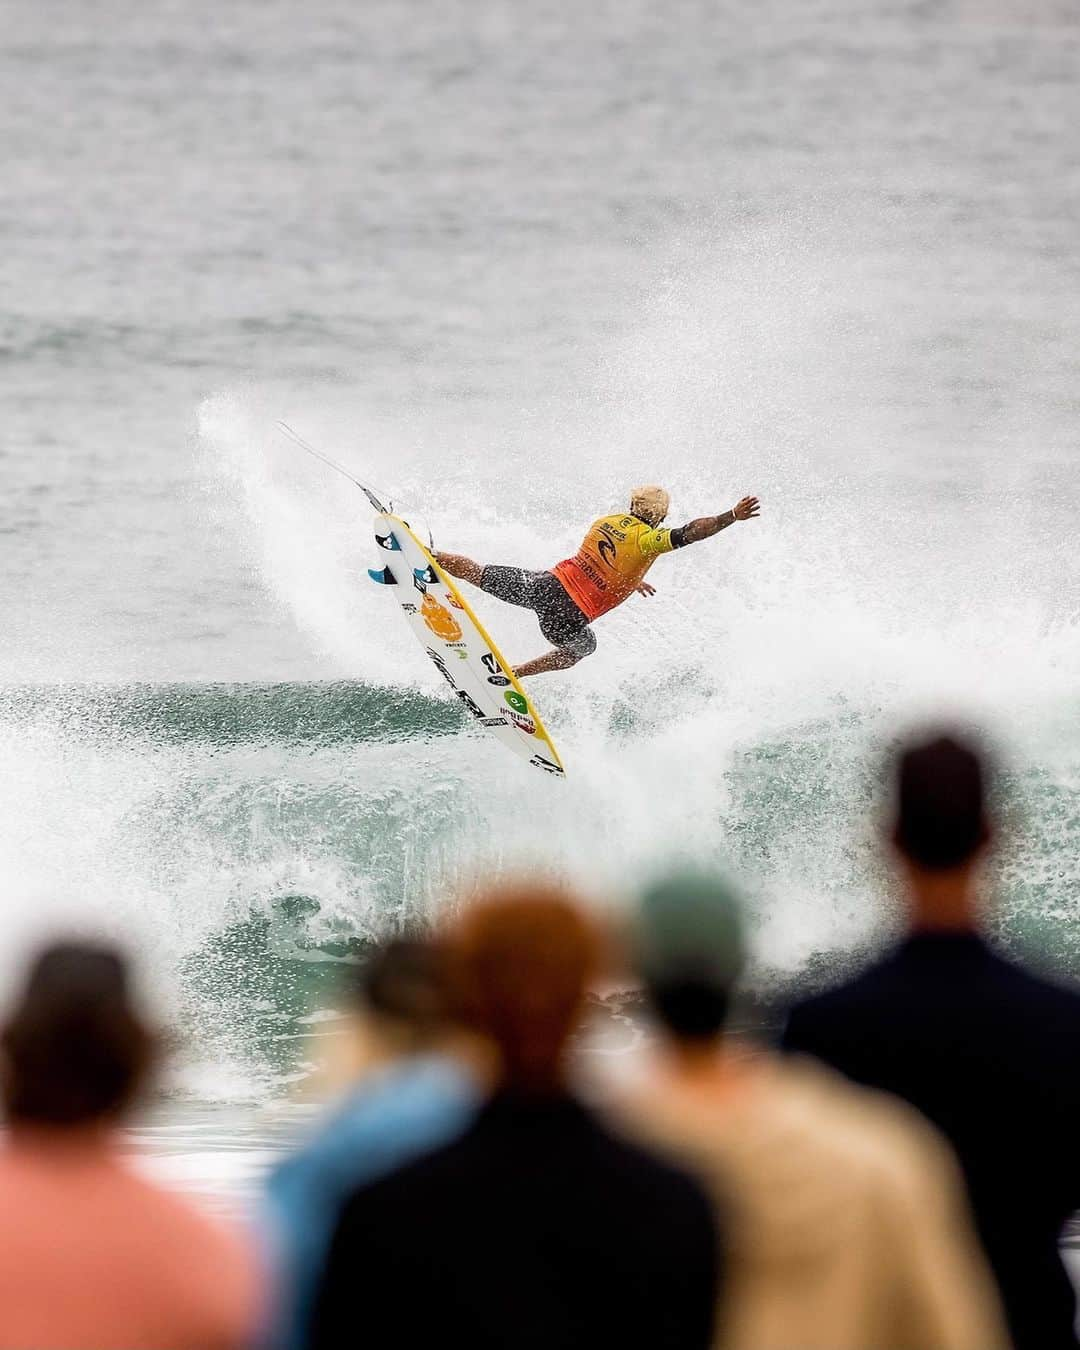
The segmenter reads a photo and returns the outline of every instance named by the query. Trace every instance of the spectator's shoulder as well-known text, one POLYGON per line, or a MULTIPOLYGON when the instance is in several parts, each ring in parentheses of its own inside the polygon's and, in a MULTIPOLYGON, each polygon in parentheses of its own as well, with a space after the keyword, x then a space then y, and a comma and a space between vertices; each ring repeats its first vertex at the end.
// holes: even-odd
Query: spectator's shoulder
POLYGON ((429 1194, 456 1178, 462 1166, 468 1167, 475 1150, 471 1132, 466 1128, 465 1132, 440 1141, 427 1150, 401 1157, 395 1165, 379 1174, 360 1179, 349 1195, 341 1212, 343 1225, 356 1224, 367 1225, 375 1215, 385 1213, 391 1215, 407 1202, 407 1197, 417 1189, 429 1194))
POLYGON ((856 1011, 864 1011, 875 1005, 888 981, 893 959, 892 953, 874 963, 854 977, 793 1003, 788 1010, 783 1043, 788 1044, 805 1029, 832 1024, 837 1018, 847 1022, 856 1011))
POLYGON ((140 1225, 154 1234, 158 1247, 184 1254, 184 1259, 220 1276, 253 1281, 256 1259, 248 1236, 240 1227, 207 1212, 189 1198, 136 1173, 125 1164, 129 1179, 129 1208, 133 1226, 140 1225))
POLYGON ((1004 990, 1010 990, 1017 1000, 1023 1000, 1052 1014, 1074 1028, 1080 1031, 1080 986, 1057 979, 1051 975, 1034 969, 1000 953, 991 952, 991 957, 998 975, 998 980, 1004 990))
POLYGON ((344 1165, 348 1172, 377 1174, 387 1167, 456 1135, 467 1123, 476 1106, 476 1089, 464 1071, 446 1062, 428 1059, 400 1066, 358 1086, 324 1117, 311 1136, 270 1174, 270 1190, 308 1183, 314 1173, 344 1165))
POLYGON ((658 1152, 626 1133, 617 1121, 593 1118, 592 1122, 610 1168, 619 1174, 621 1181, 637 1192, 650 1192, 663 1199, 665 1209, 680 1202, 689 1211, 707 1215, 707 1222, 712 1222, 713 1206, 702 1184, 690 1169, 684 1167, 666 1152, 658 1152))

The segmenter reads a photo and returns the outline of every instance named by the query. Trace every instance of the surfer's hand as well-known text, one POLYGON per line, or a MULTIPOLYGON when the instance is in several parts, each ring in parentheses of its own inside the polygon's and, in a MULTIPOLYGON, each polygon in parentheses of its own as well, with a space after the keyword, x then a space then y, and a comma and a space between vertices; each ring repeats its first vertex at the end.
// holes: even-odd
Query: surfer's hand
POLYGON ((736 504, 732 509, 735 520, 744 521, 759 515, 759 503, 757 497, 745 497, 736 504))
POLYGON ((654 587, 646 582, 642 582, 636 589, 637 593, 647 597, 654 595, 656 592, 654 587))

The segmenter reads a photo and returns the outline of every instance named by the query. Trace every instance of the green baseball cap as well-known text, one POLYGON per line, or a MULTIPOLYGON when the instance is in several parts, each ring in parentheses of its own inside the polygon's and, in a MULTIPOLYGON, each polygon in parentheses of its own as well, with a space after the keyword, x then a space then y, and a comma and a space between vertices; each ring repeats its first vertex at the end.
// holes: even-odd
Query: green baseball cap
POLYGON ((743 909, 733 885, 716 873, 686 869, 657 880, 641 894, 633 937, 636 961, 640 975, 652 984, 683 979, 705 980, 716 988, 729 989, 740 976, 746 962, 743 909))

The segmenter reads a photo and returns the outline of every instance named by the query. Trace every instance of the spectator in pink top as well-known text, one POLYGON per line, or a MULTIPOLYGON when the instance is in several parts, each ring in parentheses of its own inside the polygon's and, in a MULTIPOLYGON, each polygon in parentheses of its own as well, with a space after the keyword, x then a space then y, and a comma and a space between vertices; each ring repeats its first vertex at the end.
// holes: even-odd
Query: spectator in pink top
POLYGON ((157 1043, 132 1006, 125 960, 107 947, 70 943, 51 946, 35 961, 20 999, 0 1033, 0 1082, 9 1132, 0 1149, 0 1350, 228 1350, 249 1343, 258 1315, 258 1289, 253 1259, 241 1243, 182 1199, 149 1182, 125 1164, 120 1153, 119 1122, 154 1066, 157 1043))

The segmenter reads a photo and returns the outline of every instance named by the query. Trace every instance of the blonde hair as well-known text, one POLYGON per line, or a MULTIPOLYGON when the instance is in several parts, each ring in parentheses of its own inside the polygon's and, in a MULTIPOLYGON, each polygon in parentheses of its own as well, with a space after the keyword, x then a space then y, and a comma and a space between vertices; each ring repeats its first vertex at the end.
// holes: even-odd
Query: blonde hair
POLYGON ((634 488, 631 499, 631 513, 653 525, 658 525, 667 515, 670 508, 670 496, 666 490, 656 485, 648 485, 634 488))

